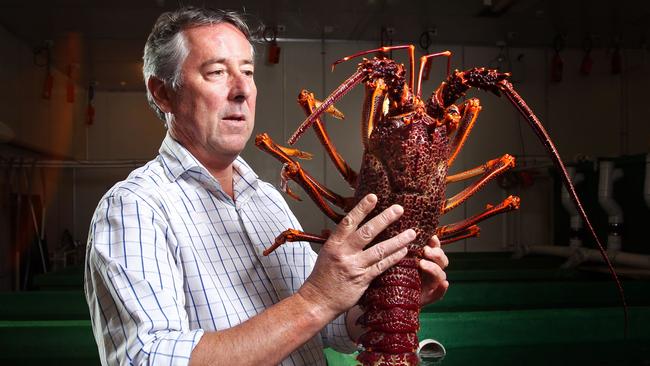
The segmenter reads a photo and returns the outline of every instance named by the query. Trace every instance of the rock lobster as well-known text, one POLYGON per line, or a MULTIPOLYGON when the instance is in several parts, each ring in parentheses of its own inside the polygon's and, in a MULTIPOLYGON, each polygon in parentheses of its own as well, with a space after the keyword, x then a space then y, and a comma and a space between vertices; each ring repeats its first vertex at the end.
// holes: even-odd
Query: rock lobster
MULTIPOLYGON (((376 237, 374 243, 387 239, 409 228, 414 228, 418 236, 410 245, 407 256, 373 281, 358 303, 365 312, 357 321, 368 329, 358 340, 362 350, 357 359, 364 365, 418 365, 417 354, 421 284, 418 261, 429 237, 436 233, 443 244, 479 235, 477 223, 491 216, 519 208, 519 197, 510 196, 498 205, 488 205, 484 211, 459 222, 438 227, 439 217, 462 203, 493 178, 514 166, 514 158, 507 154, 473 169, 453 175, 446 174, 470 132, 481 108, 479 100, 473 97, 458 105, 453 104, 471 88, 481 89, 499 95, 504 94, 529 123, 548 151, 560 173, 562 179, 588 228, 596 240, 617 284, 623 303, 627 325, 627 311, 623 290, 614 270, 585 213, 554 145, 541 123, 508 80, 509 74, 486 68, 477 68, 449 73, 448 77, 427 100, 422 100, 420 87, 425 66, 432 57, 452 55, 449 51, 421 56, 417 86, 414 90, 415 72, 414 45, 402 45, 363 51, 336 61, 333 66, 359 56, 379 52, 380 56, 362 60, 354 73, 321 102, 315 99, 313 94, 304 90, 299 94, 298 102, 308 116, 287 142, 292 145, 311 125, 336 167, 355 192, 354 197, 342 197, 318 182, 296 162, 293 158, 310 158, 309 153, 276 144, 266 133, 256 136, 256 145, 282 162, 281 187, 288 195, 297 198, 287 184, 290 179, 299 184, 329 218, 338 223, 343 217, 328 202, 347 212, 368 193, 376 193, 379 201, 370 218, 396 202, 405 208, 402 218, 376 237), (342 115, 333 105, 350 90, 362 82, 365 86, 362 119, 362 140, 364 151, 360 170, 357 174, 339 155, 330 139, 320 118, 324 112, 341 119, 342 115), (405 66, 385 56, 387 51, 407 48, 410 58, 410 77, 407 83, 405 66), (453 197, 445 199, 446 184, 476 177, 474 182, 453 197)), ((285 242, 303 240, 324 244, 327 235, 316 235, 289 229, 280 235, 264 254, 267 255, 285 242)))

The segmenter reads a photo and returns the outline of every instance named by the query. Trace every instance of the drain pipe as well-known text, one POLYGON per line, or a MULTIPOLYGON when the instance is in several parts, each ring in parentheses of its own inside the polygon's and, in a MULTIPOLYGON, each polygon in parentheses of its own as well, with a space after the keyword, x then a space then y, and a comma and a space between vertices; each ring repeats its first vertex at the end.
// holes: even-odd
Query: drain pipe
MULTIPOLYGON (((604 259, 599 250, 587 248, 571 248, 566 246, 552 245, 535 245, 531 246, 522 246, 523 255, 530 254, 536 254, 549 255, 568 258, 568 261, 561 266, 564 268, 573 268, 585 262, 597 262, 604 263, 604 259)), ((608 251, 608 256, 612 264, 631 267, 635 268, 650 269, 650 255, 623 252, 619 251, 614 252, 608 251)))
POLYGON ((608 224, 607 251, 620 251, 622 244, 622 237, 623 213, 621 208, 616 202, 613 197, 613 185, 615 181, 621 178, 623 174, 621 169, 614 168, 614 162, 604 160, 599 163, 599 173, 598 202, 608 215, 608 224))
POLYGON ((420 341, 418 346, 417 353, 420 360, 420 366, 434 366, 442 364, 442 362, 447 352, 445 348, 441 343, 436 340, 432 339, 425 339, 420 341))
POLYGON ((650 154, 646 154, 646 161, 644 187, 644 195, 646 206, 650 208, 650 154))
MULTIPOLYGON (((569 194, 568 190, 563 185, 561 193, 561 201, 562 205, 569 214, 570 216, 570 231, 569 248, 577 248, 582 246, 582 237, 581 239, 583 224, 582 219, 578 212, 578 211, 569 194)), ((571 180, 576 185, 584 180, 584 176, 581 172, 576 174, 576 168, 571 166, 566 168, 568 174, 571 180)))
MULTIPOLYGON (((620 169, 613 169, 613 161, 601 161, 600 165, 599 186, 599 204, 605 209, 609 216, 610 231, 607 243, 607 253, 611 263, 616 266, 626 266, 639 269, 650 269, 650 255, 621 252, 620 247, 621 241, 620 230, 623 220, 622 208, 612 199, 612 183, 623 175, 620 169)), ((568 268, 575 267, 585 262, 605 263, 604 259, 599 250, 587 248, 556 245, 534 245, 530 246, 522 245, 520 251, 514 255, 516 259, 528 254, 536 254, 556 256, 568 259, 561 267, 568 268)), ((644 185, 644 194, 646 205, 650 208, 650 153, 646 157, 646 173, 644 185)), ((575 207, 569 208, 564 202, 564 197, 562 197, 563 204, 572 215, 575 207)), ((571 223, 573 231, 574 220, 571 223)), ((577 175, 575 179, 581 179, 577 175)))

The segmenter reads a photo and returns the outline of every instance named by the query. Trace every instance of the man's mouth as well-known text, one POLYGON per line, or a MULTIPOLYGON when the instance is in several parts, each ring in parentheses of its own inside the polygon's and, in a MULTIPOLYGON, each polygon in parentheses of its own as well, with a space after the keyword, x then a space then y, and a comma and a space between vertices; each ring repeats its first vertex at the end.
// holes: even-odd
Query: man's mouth
POLYGON ((245 121, 246 117, 242 114, 232 114, 224 117, 223 120, 236 121, 245 121))

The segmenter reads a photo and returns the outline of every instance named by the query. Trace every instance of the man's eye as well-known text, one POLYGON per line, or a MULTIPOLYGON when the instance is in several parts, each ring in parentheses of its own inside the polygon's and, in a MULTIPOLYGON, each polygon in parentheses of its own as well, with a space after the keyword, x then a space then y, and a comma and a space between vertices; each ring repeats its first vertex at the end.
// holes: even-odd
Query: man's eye
POLYGON ((209 75, 220 76, 218 75, 223 75, 225 72, 226 71, 221 69, 219 70, 213 70, 208 72, 209 75))
POLYGON ((246 70, 242 71, 243 74, 248 76, 252 76, 254 75, 254 71, 252 70, 246 70))

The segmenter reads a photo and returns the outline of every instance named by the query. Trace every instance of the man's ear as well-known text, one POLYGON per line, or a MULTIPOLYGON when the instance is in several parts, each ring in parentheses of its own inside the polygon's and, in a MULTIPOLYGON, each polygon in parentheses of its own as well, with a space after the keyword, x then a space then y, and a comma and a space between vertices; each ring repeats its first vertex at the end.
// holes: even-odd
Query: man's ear
POLYGON ((172 108, 170 95, 163 81, 154 76, 150 76, 147 82, 147 87, 155 102, 158 107, 165 113, 171 112, 172 108))

